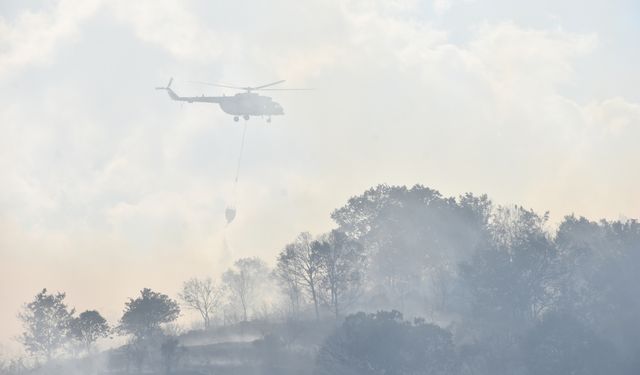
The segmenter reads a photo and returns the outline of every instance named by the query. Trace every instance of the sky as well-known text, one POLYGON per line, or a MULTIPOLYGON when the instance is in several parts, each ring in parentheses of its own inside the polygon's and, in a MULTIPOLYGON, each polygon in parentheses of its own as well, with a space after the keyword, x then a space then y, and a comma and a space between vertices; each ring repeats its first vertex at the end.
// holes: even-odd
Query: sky
POLYGON ((16 350, 20 324, 15 315, 42 288, 67 292, 67 301, 78 310, 97 309, 112 323, 117 321, 127 299, 146 286, 174 296, 185 279, 218 275, 238 257, 259 256, 272 264, 276 254, 301 231, 321 233, 333 228, 329 214, 352 197, 377 184, 423 184, 450 196, 467 192, 486 193, 498 204, 519 204, 542 212, 549 210, 556 224, 567 214, 613 219, 640 217, 640 150, 640 94, 639 3, 632 0, 591 1, 433 0, 240 0, 202 1, 4 0, 0 3, 0 299, 0 352, 16 350), (282 87, 312 87, 310 92, 271 92, 286 112, 268 124, 262 119, 250 119, 236 196, 232 189, 243 126, 212 104, 178 104, 153 87, 165 85, 172 76, 174 89, 181 95, 233 95, 235 91, 194 85, 190 80, 255 85, 286 79, 282 87), (237 207, 237 219, 226 227, 223 210, 231 204, 237 207))

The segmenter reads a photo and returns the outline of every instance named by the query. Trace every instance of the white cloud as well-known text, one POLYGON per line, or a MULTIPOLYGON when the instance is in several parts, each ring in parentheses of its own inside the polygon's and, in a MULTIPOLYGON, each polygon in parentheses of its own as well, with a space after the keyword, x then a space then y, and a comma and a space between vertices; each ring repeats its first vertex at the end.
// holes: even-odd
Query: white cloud
POLYGON ((483 63, 485 71, 502 87, 509 88, 511 92, 530 92, 534 89, 538 95, 540 90, 552 93, 556 85, 571 79, 573 72, 573 63, 575 59, 593 51, 596 46, 597 39, 595 35, 587 35, 575 34, 558 30, 553 31, 524 29, 512 23, 504 23, 496 25, 484 25, 478 28, 470 47, 471 54, 483 63))
POLYGON ((454 1, 450 0, 433 0, 433 6, 434 10, 437 15, 442 15, 448 11, 452 6, 454 1))
POLYGON ((143 40, 157 45, 167 50, 180 60, 202 62, 210 62, 218 58, 222 52, 230 54, 237 42, 232 35, 220 30, 203 25, 198 15, 190 11, 185 7, 186 3, 166 0, 149 0, 137 1, 118 0, 109 3, 117 18, 132 27, 137 37, 143 40))
POLYGON ((585 114, 588 118, 589 122, 597 129, 603 129, 608 133, 619 135, 624 133, 627 128, 635 127, 636 132, 640 127, 640 104, 632 103, 620 97, 616 97, 595 103, 591 103, 584 108, 585 114))
POLYGON ((48 63, 59 44, 69 39, 77 36, 80 25, 96 12, 101 1, 97 0, 82 1, 74 0, 60 0, 51 12, 45 10, 37 12, 25 11, 13 22, 0 18, 0 77, 10 72, 32 64, 48 63))

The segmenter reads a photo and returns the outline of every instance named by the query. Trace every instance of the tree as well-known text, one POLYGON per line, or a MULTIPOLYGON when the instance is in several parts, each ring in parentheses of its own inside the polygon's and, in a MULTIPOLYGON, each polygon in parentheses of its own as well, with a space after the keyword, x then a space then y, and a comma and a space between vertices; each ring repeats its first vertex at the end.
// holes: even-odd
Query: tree
POLYGON ((110 331, 110 328, 107 322, 100 314, 100 313, 94 310, 88 310, 81 313, 78 317, 73 319, 70 326, 70 333, 72 337, 80 342, 84 346, 87 353, 89 353, 92 345, 95 342, 100 338, 107 337, 110 331))
POLYGON ((337 230, 333 230, 319 241, 314 242, 313 246, 316 246, 320 257, 321 267, 321 284, 324 290, 328 292, 328 301, 337 320, 340 314, 340 310, 343 306, 356 299, 360 290, 364 269, 364 257, 363 248, 361 244, 349 238, 343 233, 337 230))
POLYGON ((166 374, 171 374, 174 369, 176 368, 181 356, 186 352, 185 348, 179 345, 179 340, 174 337, 167 337, 160 347, 160 352, 162 359, 164 369, 166 374))
POLYGON ((68 340, 69 331, 74 309, 69 310, 64 301, 66 293, 47 294, 47 289, 44 289, 36 295, 33 301, 25 305, 22 312, 19 314, 19 318, 22 322, 25 329, 20 338, 27 351, 36 355, 42 355, 48 360, 52 358, 64 345, 68 340))
POLYGON ((435 325, 427 324, 421 320, 410 322, 404 321, 401 313, 394 311, 389 312, 382 311, 372 314, 358 313, 347 317, 342 325, 324 342, 319 351, 314 374, 319 375, 342 374, 357 375, 366 374, 413 375, 424 374, 453 375, 458 373, 460 366, 453 342, 451 333, 435 325))
POLYGON ((558 289, 557 265, 558 253, 556 247, 544 229, 549 215, 541 216, 530 210, 526 210, 521 207, 509 208, 502 207, 497 210, 491 225, 492 238, 483 245, 478 247, 476 253, 470 262, 463 263, 459 270, 471 294, 475 318, 484 319, 483 326, 493 323, 508 331, 512 328, 525 329, 541 318, 544 313, 552 309, 559 294, 558 289))
POLYGON ((31 372, 32 370, 23 358, 19 357, 8 360, 0 358, 0 375, 13 375, 26 374, 31 372))
POLYGON ((300 306, 302 302, 303 295, 302 294, 303 282, 298 273, 294 272, 294 263, 292 258, 287 255, 285 250, 278 255, 276 267, 274 271, 275 278, 280 284, 282 289, 283 289, 289 300, 290 312, 294 317, 297 317, 300 311, 300 306))
MULTIPOLYGON (((477 245, 487 237, 487 223, 492 204, 486 196, 476 197, 468 193, 456 199, 443 197, 439 192, 420 185, 411 187, 380 185, 348 200, 346 205, 334 211, 331 216, 338 225, 339 230, 363 245, 367 259, 367 272, 368 290, 376 292, 369 298, 377 300, 376 307, 398 308, 404 311, 418 311, 424 308, 424 302, 429 294, 442 296, 452 291, 434 283, 433 270, 468 261, 477 245)), ((449 272, 446 278, 457 277, 457 272, 449 272)))
POLYGON ((577 374, 589 375, 622 373, 620 368, 616 368, 617 360, 615 350, 612 344, 600 338, 591 330, 573 317, 567 315, 552 313, 547 316, 531 330, 526 335, 521 346, 527 368, 530 375, 554 375, 577 374))
POLYGON ((222 288, 218 286, 209 278, 201 280, 196 278, 194 278, 185 282, 179 296, 184 305, 188 308, 199 312, 204 322, 205 329, 209 329, 212 316, 220 306, 223 293, 222 288))
POLYGON ((257 293, 258 288, 266 279, 269 273, 268 267, 264 261, 256 257, 251 258, 244 258, 237 260, 234 264, 234 268, 228 270, 224 273, 222 278, 224 283, 232 294, 240 304, 242 309, 244 322, 248 320, 248 311, 252 306, 257 293))
POLYGON ((120 320, 119 330, 124 333, 133 335, 135 339, 141 341, 159 333, 161 324, 172 322, 177 319, 180 313, 180 309, 178 303, 168 297, 167 295, 155 292, 150 289, 146 288, 141 291, 141 296, 135 299, 131 298, 125 304, 125 309, 123 315, 120 320))
POLYGON ((290 277, 300 281, 307 291, 314 305, 316 319, 319 320, 319 297, 322 267, 321 263, 320 248, 319 244, 314 242, 310 233, 304 232, 299 235, 293 243, 287 245, 278 257, 279 266, 286 269, 291 275, 290 277))
POLYGON ((640 314, 640 295, 636 286, 640 283, 640 274, 637 269, 640 262, 640 223, 636 220, 592 222, 586 219, 567 216, 560 225, 555 240, 561 255, 563 275, 559 310, 576 317, 600 336, 606 337, 614 343, 618 352, 634 368, 628 373, 639 373, 640 363, 640 345, 637 338, 640 337, 640 327, 637 323, 637 318, 640 314))

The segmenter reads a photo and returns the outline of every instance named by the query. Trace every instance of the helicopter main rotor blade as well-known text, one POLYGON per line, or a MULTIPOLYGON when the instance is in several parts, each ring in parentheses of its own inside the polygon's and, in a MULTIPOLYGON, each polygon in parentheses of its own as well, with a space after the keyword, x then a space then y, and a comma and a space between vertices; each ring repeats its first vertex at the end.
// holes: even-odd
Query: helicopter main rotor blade
POLYGON ((268 87, 272 86, 285 82, 285 80, 282 80, 278 81, 271 83, 256 87, 250 88, 252 90, 260 90, 265 88, 268 87))
POLYGON ((241 90, 252 91, 309 91, 314 89, 304 88, 267 88, 284 82, 286 81, 284 80, 274 82, 256 87, 246 87, 236 86, 224 84, 214 83, 199 81, 188 81, 191 83, 200 84, 210 86, 241 90))
POLYGON ((270 89, 269 88, 265 89, 259 89, 259 91, 312 91, 316 89, 310 88, 285 88, 277 89, 279 88, 274 88, 270 89))
POLYGON ((190 81, 188 82, 193 83, 205 85, 217 87, 228 88, 232 89, 247 90, 252 88, 246 87, 242 87, 229 85, 223 84, 213 83, 198 81, 190 81))

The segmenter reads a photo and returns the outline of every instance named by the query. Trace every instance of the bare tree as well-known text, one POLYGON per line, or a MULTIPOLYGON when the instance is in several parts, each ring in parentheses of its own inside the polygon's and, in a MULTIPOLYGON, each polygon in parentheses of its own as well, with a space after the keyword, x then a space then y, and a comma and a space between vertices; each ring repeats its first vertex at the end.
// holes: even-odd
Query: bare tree
POLYGON ((303 281, 293 269, 294 263, 291 257, 287 256, 287 253, 284 251, 279 254, 276 267, 274 271, 274 275, 276 279, 280 284, 282 288, 289 300, 290 313, 295 317, 300 313, 300 306, 303 297, 302 295, 303 281))
POLYGON ((223 289, 219 286, 210 278, 202 279, 192 278, 184 283, 182 290, 178 295, 180 299, 187 308, 197 311, 203 318, 205 330, 210 327, 212 316, 220 307, 221 301, 223 294, 223 289))
POLYGON ((279 256, 279 263, 287 263, 287 270, 291 273, 291 277, 300 280, 310 296, 314 304, 316 319, 319 319, 319 285, 321 277, 321 259, 318 246, 314 246, 311 234, 307 232, 302 232, 293 243, 286 246, 279 256))
POLYGON ((342 232, 334 230, 311 245, 316 248, 316 252, 320 255, 321 267, 322 271, 321 276, 321 284, 323 288, 328 294, 328 302, 334 312, 336 319, 339 317, 341 308, 353 301, 357 298, 361 288, 364 268, 364 250, 362 245, 356 241, 350 239, 342 232))
POLYGON ((259 258, 254 257, 252 258, 244 258, 237 260, 234 264, 234 268, 230 269, 223 274, 223 281, 227 288, 240 304, 243 312, 243 320, 247 322, 248 316, 248 312, 255 299, 257 290, 261 283, 267 279, 269 272, 268 268, 265 262, 259 258))

